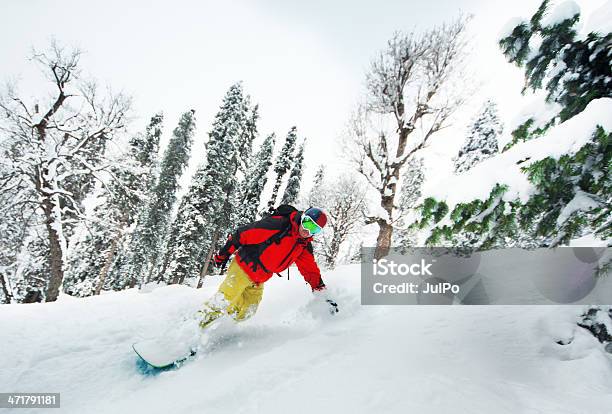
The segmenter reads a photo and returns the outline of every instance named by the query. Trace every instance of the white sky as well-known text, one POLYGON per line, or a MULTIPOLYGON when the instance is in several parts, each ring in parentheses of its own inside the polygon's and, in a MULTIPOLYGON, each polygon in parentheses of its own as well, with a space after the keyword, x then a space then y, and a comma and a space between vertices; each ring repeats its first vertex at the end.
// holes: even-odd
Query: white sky
MULTIPOLYGON (((508 19, 515 16, 531 17, 541 0, 488 1, 484 0, 373 1, 337 0, 282 1, 123 1, 109 0, 102 2, 13 0, 3 2, 0 30, 0 63, 2 78, 20 77, 22 89, 32 94, 27 58, 32 46, 43 49, 52 37, 65 44, 78 46, 87 52, 82 61, 82 68, 102 82, 133 95, 136 115, 132 130, 143 128, 151 115, 160 110, 166 114, 166 134, 174 128, 181 113, 192 108, 196 110, 199 143, 204 140, 224 94, 231 84, 242 79, 246 90, 260 105, 260 134, 262 138, 273 130, 282 138, 292 125, 296 125, 301 136, 309 138, 306 153, 306 178, 311 178, 320 163, 326 163, 333 170, 340 171, 342 157, 334 143, 344 126, 350 111, 362 92, 364 74, 370 60, 395 30, 419 30, 455 17, 462 11, 476 16, 471 25, 475 52, 471 67, 482 88, 459 115, 456 125, 434 146, 443 152, 457 148, 465 138, 465 124, 486 97, 494 97, 505 120, 512 119, 519 106, 522 72, 506 63, 497 46, 497 34, 508 19)), ((602 4, 604 0, 589 0, 585 12, 602 4)), ((202 159, 202 146, 195 146, 196 161, 202 159)))

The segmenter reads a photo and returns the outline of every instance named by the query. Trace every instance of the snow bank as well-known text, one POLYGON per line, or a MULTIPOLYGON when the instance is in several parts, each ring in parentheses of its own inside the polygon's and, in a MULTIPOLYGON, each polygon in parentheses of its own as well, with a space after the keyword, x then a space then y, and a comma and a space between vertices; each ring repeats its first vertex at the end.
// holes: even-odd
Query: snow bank
POLYGON ((508 201, 518 198, 525 203, 533 192, 533 187, 524 173, 520 169, 536 161, 549 157, 557 159, 562 155, 575 153, 591 139, 597 125, 601 126, 608 131, 612 131, 612 98, 601 98, 592 101, 583 111, 570 119, 550 129, 544 136, 522 143, 517 144, 506 152, 482 162, 464 174, 449 177, 443 180, 433 183, 426 183, 424 190, 423 198, 433 197, 439 200, 445 200, 451 209, 458 203, 469 202, 475 199, 485 200, 496 183, 509 185, 509 190, 503 195, 503 200, 508 201))
POLYGON ((593 336, 574 324, 583 307, 513 306, 470 307, 360 306, 360 266, 352 264, 327 273, 325 279, 341 310, 334 318, 316 300, 293 269, 291 280, 274 278, 267 283, 259 312, 251 319, 237 326, 229 321, 206 334, 206 346, 197 358, 176 371, 167 371, 155 376, 144 376, 138 371, 131 343, 144 337, 165 335, 174 330, 214 291, 221 278, 211 277, 201 290, 180 286, 167 286, 143 294, 133 290, 84 299, 65 300, 49 304, 0 306, 0 331, 2 335, 0 389, 4 391, 38 391, 61 392, 62 413, 242 413, 406 413, 451 413, 462 412, 490 414, 492 406, 496 413, 607 413, 612 405, 610 360, 593 336))

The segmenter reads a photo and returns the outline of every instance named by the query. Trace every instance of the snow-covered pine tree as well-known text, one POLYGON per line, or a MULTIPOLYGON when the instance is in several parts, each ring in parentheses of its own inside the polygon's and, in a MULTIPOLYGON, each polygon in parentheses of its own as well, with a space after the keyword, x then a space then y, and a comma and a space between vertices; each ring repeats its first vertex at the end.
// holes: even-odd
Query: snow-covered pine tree
POLYGON ((274 164, 275 182, 270 199, 267 205, 269 210, 273 209, 277 204, 278 193, 282 184, 283 179, 286 174, 291 168, 297 137, 297 129, 294 125, 288 133, 281 151, 277 157, 274 164))
POLYGON ((411 214, 415 208, 422 192, 422 186, 425 176, 423 159, 419 157, 409 161, 403 174, 400 193, 399 218, 396 225, 396 230, 394 233, 394 245, 398 251, 403 252, 412 247, 415 247, 416 241, 416 233, 415 229, 411 228, 409 220, 411 214))
POLYGON ((136 220, 142 217, 153 195, 159 173, 159 146, 163 130, 164 115, 160 112, 152 117, 143 134, 138 134, 132 138, 130 144, 131 152, 140 168, 136 174, 131 176, 136 180, 129 180, 128 188, 132 188, 139 198, 136 202, 136 211, 129 215, 130 219, 118 246, 113 262, 109 265, 107 281, 99 280, 98 287, 102 283, 110 288, 122 288, 125 284, 125 274, 128 273, 132 239, 134 230, 137 225, 136 220))
POLYGON ((79 81, 79 51, 66 49, 53 42, 48 50, 42 53, 34 53, 32 61, 38 63, 51 83, 51 96, 44 90, 39 102, 32 103, 19 96, 13 88, 9 88, 0 101, 0 107, 4 113, 0 127, 7 135, 12 144, 12 150, 7 154, 12 177, 17 177, 26 190, 33 193, 28 202, 36 205, 36 210, 42 212, 44 219, 35 221, 42 226, 28 232, 27 240, 36 240, 43 243, 26 243, 19 248, 27 248, 33 263, 41 263, 41 259, 46 260, 48 265, 39 267, 43 272, 36 277, 47 281, 44 296, 47 301, 56 301, 62 284, 66 262, 67 240, 76 224, 81 220, 81 201, 95 177, 108 170, 109 166, 103 156, 107 142, 116 138, 124 128, 131 101, 123 95, 105 96, 99 93, 95 83, 79 81), (29 250, 34 245, 47 247, 42 249, 29 250))
MULTIPOLYGON (((500 46, 509 61, 525 68, 526 76, 525 89, 537 90, 543 88, 547 91, 547 104, 557 104, 560 110, 547 121, 537 120, 537 116, 530 117, 512 132, 512 141, 507 144, 504 151, 520 142, 544 136, 554 125, 571 119, 582 112, 593 108, 588 106, 595 100, 612 97, 612 68, 610 61, 612 54, 612 34, 607 26, 596 28, 585 36, 579 35, 580 8, 573 2, 558 3, 551 11, 549 0, 545 0, 530 20, 515 26, 509 35, 500 40, 500 46)), ((592 140, 577 151, 564 155, 557 159, 551 157, 531 163, 523 169, 543 194, 529 200, 522 215, 521 229, 517 233, 522 245, 533 246, 554 246, 567 243, 571 238, 590 233, 608 241, 612 235, 610 166, 612 130, 598 125, 592 136, 592 140)), ((591 308, 582 315, 579 325, 596 333, 598 326, 594 321, 601 309, 591 308)), ((612 111, 610 107, 601 114, 602 122, 612 111)), ((597 339, 604 341, 600 331, 597 339)), ((611 266, 608 261, 602 268, 611 266)))
POLYGON ((547 93, 546 101, 560 104, 561 108, 559 113, 541 126, 535 123, 533 117, 528 119, 512 133, 513 139, 503 150, 509 149, 514 144, 543 135, 550 126, 568 119, 580 112, 594 99, 612 96, 612 69, 610 65, 610 51, 612 47, 612 33, 592 32, 583 37, 578 36, 577 24, 580 18, 580 9, 575 3, 558 4, 555 9, 550 10, 550 0, 544 0, 532 18, 515 26, 510 33, 499 41, 500 47, 508 60, 525 69, 526 80, 523 92, 529 89, 535 91, 544 88, 547 93))
POLYGON ((275 141, 275 134, 272 133, 264 140, 255 156, 253 161, 246 175, 244 184, 242 188, 239 207, 235 209, 235 217, 232 221, 231 225, 237 227, 246 224, 255 220, 259 211, 261 199, 261 195, 267 181, 267 175, 272 165, 272 159, 275 141))
POLYGON ((304 143, 302 143, 297 152, 294 158, 293 162, 285 190, 281 200, 281 204, 293 204, 297 200, 299 195, 302 178, 303 163, 304 155, 304 143))
MULTIPOLYGON (((239 141, 238 154, 239 170, 243 178, 246 177, 251 166, 253 143, 258 134, 257 124, 259 117, 259 107, 256 103, 250 110, 250 113, 247 119, 244 131, 239 141)), ((248 108, 250 101, 250 97, 246 95, 245 102, 248 108)))
MULTIPOLYGON (((301 209, 306 209, 310 207, 316 207, 321 208, 326 211, 330 204, 331 190, 325 179, 326 171, 325 167, 322 163, 318 168, 313 179, 312 185, 308 193, 304 196, 299 198, 299 200, 295 206, 301 209)), ((326 262, 326 258, 324 250, 326 244, 325 239, 331 240, 327 227, 322 237, 320 238, 313 243, 314 254, 318 262, 322 263, 326 262)))
POLYGON ((92 209, 88 222, 84 222, 77 230, 77 234, 72 239, 67 255, 67 263, 66 274, 62 289, 66 293, 72 296, 83 297, 94 295, 96 288, 96 284, 101 272, 106 270, 104 266, 110 255, 114 255, 117 245, 112 243, 115 236, 114 231, 119 218, 117 209, 113 202, 112 196, 103 192, 98 185, 94 190, 101 193, 97 198, 98 205, 92 209))
POLYGON ((467 138, 463 146, 460 150, 455 160, 455 172, 459 173, 467 171, 477 164, 499 152, 498 145, 498 138, 503 131, 503 127, 498 115, 496 103, 488 99, 484 104, 480 112, 471 125, 469 129, 467 138))
POLYGON ((324 197, 321 196, 324 191, 325 167, 322 163, 318 168, 315 174, 313 181, 312 186, 305 200, 305 204, 309 207, 318 207, 324 205, 324 197))
POLYGON ((99 294, 107 281, 107 276, 117 256, 128 229, 135 221, 139 208, 143 208, 154 181, 163 119, 161 113, 153 116, 144 134, 137 134, 129 140, 128 152, 119 156, 111 168, 113 178, 103 187, 99 185, 96 197, 97 204, 93 209, 90 219, 82 226, 80 239, 69 248, 67 273, 63 291, 76 296, 87 296, 93 294, 99 294))
POLYGON ((118 281, 119 286, 127 284, 132 286, 147 279, 158 263, 163 241, 168 230, 172 209, 176 201, 176 193, 179 188, 179 180, 188 164, 195 131, 195 111, 191 110, 184 113, 181 117, 178 125, 174 130, 161 162, 159 176, 145 208, 140 212, 135 230, 132 238, 128 263, 127 280, 118 281))
MULTIPOLYGON (((163 128, 163 120, 164 118, 162 113, 158 113, 153 116, 147 126, 144 134, 138 134, 131 139, 130 144, 131 153, 140 167, 141 173, 133 176, 139 183, 141 189, 141 193, 148 196, 155 184, 158 172, 159 162, 159 146, 163 128)), ((133 185, 129 188, 135 188, 133 185)))
MULTIPOLYGON (((252 153, 252 149, 253 143, 258 133, 257 126, 257 122, 259 118, 258 105, 254 105, 250 110, 243 133, 237 141, 236 147, 238 148, 237 153, 238 167, 234 185, 235 191, 231 192, 224 206, 224 210, 230 212, 229 218, 225 220, 230 226, 244 221, 242 211, 244 207, 243 202, 246 195, 247 185, 253 160, 252 153)), ((219 229, 218 233, 223 234, 231 229, 219 229)), ((250 99, 248 96, 245 99, 248 108, 250 99)))
MULTIPOLYGON (((509 61, 525 68, 527 85, 533 89, 546 88, 549 94, 547 99, 556 101, 562 108, 558 118, 564 123, 556 125, 554 119, 543 132, 521 127, 521 139, 517 139, 503 152, 495 156, 495 164, 487 163, 491 168, 481 172, 497 183, 485 189, 489 195, 483 199, 465 200, 449 206, 445 200, 427 197, 422 204, 419 227, 429 229, 428 244, 433 245, 449 242, 483 250, 499 246, 553 247, 566 244, 572 239, 589 234, 607 241, 612 237, 612 182, 610 168, 612 157, 612 126, 609 115, 612 111, 609 84, 611 79, 609 57, 612 52, 611 34, 590 33, 583 38, 577 36, 575 26, 579 18, 578 12, 560 13, 568 9, 552 11, 549 15, 556 17, 554 21, 543 20, 549 3, 545 0, 529 22, 515 26, 511 35, 501 40, 499 44, 509 61), (532 36, 544 38, 538 49, 531 40, 532 36), (601 65, 602 54, 608 56, 606 65, 601 65), (553 58, 551 50, 559 53, 553 58), (585 67, 575 66, 582 61, 585 67)), ((456 190, 474 183, 454 182, 456 190)), ((461 199, 460 195, 455 194, 454 200, 461 199)))
POLYGON ((232 206, 229 198, 236 189, 236 176, 241 164, 241 150, 248 138, 250 97, 244 95, 241 82, 231 86, 224 98, 219 112, 216 114, 206 147, 206 161, 195 173, 187 193, 181 201, 176 218, 173 223, 165 254, 164 262, 158 278, 174 283, 182 283, 187 277, 197 277, 207 262, 206 257, 215 246, 223 230, 229 227, 229 222, 232 206))
MULTIPOLYGON (((229 227, 218 230, 220 235, 230 232, 235 228, 252 220, 256 216, 251 217, 250 210, 258 208, 261 191, 257 192, 258 183, 261 179, 261 170, 263 166, 258 164, 262 161, 258 158, 263 154, 252 155, 252 147, 257 135, 258 105, 256 105, 251 109, 251 114, 247 121, 245 130, 239 144, 238 159, 239 165, 234 184, 235 191, 232 191, 227 201, 230 205, 224 208, 230 212, 229 218, 226 221, 229 227)), ((270 167, 267 166, 263 177, 265 185, 267 171, 270 167)), ((266 139, 262 145, 266 146, 270 143, 266 139)), ((247 96, 247 104, 250 99, 247 96)), ((272 141, 272 151, 274 142, 272 141)))

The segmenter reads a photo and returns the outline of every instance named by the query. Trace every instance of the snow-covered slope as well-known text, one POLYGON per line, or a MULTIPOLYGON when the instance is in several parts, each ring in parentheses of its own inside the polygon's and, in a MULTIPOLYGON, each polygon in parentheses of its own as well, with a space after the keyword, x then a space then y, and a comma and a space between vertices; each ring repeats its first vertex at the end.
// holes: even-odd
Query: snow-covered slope
POLYGON ((10 305, 0 306, 0 390, 4 392, 61 392, 62 413, 367 413, 374 412, 421 413, 609 413, 612 406, 612 360, 593 337, 574 323, 582 307, 509 306, 469 307, 367 307, 359 305, 359 266, 344 266, 326 275, 326 281, 342 310, 337 316, 328 315, 294 271, 291 280, 275 278, 267 283, 261 308, 254 318, 239 325, 227 321, 209 333, 199 357, 177 370, 146 376, 140 372, 130 346, 136 339, 168 333, 213 292, 220 278, 209 278, 206 288, 198 290, 183 286, 161 287, 143 294, 133 290, 83 299, 64 298, 52 304, 10 305), (554 342, 573 338, 571 344, 563 346, 554 342))

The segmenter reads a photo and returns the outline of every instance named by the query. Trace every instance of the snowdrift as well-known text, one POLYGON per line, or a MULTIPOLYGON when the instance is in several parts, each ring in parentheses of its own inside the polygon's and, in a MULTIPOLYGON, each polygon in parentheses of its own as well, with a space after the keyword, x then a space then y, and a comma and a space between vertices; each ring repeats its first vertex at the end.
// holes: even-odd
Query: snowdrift
POLYGON ((240 325, 227 320, 205 334, 205 344, 196 358, 179 369, 144 376, 130 347, 134 340, 168 334, 179 327, 215 289, 221 278, 211 277, 200 291, 186 286, 168 286, 140 291, 132 290, 83 299, 63 297, 56 303, 0 306, 0 389, 4 392, 61 392, 61 413, 86 413, 356 413, 492 413, 609 413, 612 406, 612 359, 594 337, 574 324, 583 307, 539 306, 476 307, 360 306, 360 271, 358 265, 340 267, 324 277, 341 310, 337 316, 328 315, 325 305, 317 302, 295 270, 291 279, 274 278, 266 284, 263 301, 256 316, 240 325))

